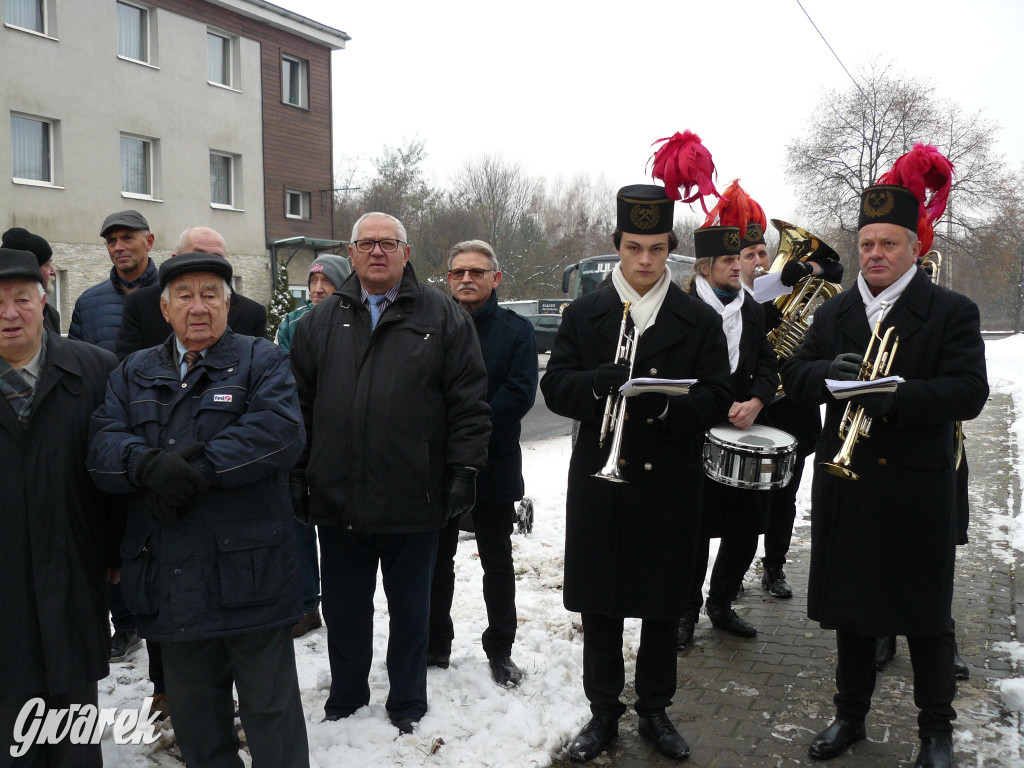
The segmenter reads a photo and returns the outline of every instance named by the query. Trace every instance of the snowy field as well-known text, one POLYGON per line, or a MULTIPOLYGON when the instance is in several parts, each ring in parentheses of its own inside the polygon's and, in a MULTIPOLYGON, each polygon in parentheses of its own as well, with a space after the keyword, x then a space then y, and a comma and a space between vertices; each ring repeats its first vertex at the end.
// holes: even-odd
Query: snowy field
MULTIPOLYGON (((306 715, 312 766, 338 768, 392 765, 466 766, 524 768, 547 765, 590 714, 582 689, 582 639, 578 615, 566 613, 561 600, 565 488, 570 449, 568 436, 523 445, 526 490, 536 503, 536 525, 531 536, 513 535, 519 626, 513 657, 527 676, 516 690, 501 690, 492 682, 480 642, 485 616, 480 584, 481 571, 473 538, 463 534, 456 561, 456 583, 453 616, 456 632, 450 669, 428 671, 429 711, 414 734, 401 737, 388 722, 384 705, 388 686, 384 660, 387 637, 387 613, 382 589, 378 586, 370 706, 343 721, 320 724, 330 681, 325 627, 295 641, 299 680, 306 715)), ((991 387, 1012 393, 1018 418, 1011 431, 1020 455, 1024 455, 1024 335, 987 343, 988 370, 991 387)), ((114 665, 110 676, 100 682, 100 706, 136 708, 151 691, 144 652, 131 662, 114 665)), ((181 766, 181 761, 166 723, 158 742, 150 746, 116 746, 109 737, 102 743, 107 766, 181 766)), ((1002 687, 1007 709, 1024 709, 1024 679, 1004 681, 1002 687)), ((640 622, 626 620, 626 680, 631 680, 640 622)), ((797 527, 806 526, 810 472, 805 472, 798 499, 797 527)), ((1011 547, 1024 550, 1024 528, 1015 520, 1011 547)), ((1015 643, 1005 651, 1018 660, 1024 660, 1024 646, 1015 643)))

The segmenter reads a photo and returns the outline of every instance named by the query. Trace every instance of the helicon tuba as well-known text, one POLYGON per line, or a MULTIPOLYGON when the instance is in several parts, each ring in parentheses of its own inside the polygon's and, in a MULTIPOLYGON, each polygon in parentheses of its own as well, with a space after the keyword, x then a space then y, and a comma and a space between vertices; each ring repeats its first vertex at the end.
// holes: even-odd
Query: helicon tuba
MULTIPOLYGON (((821 303, 842 291, 838 284, 829 282, 820 277, 811 276, 799 281, 790 294, 779 297, 775 302, 783 317, 782 322, 766 336, 781 361, 790 358, 802 342, 808 330, 814 312, 821 303)), ((838 261, 839 257, 834 250, 814 235, 799 227, 784 221, 772 218, 772 223, 780 233, 780 244, 768 273, 780 272, 791 260, 805 261, 813 257, 817 260, 838 261)))

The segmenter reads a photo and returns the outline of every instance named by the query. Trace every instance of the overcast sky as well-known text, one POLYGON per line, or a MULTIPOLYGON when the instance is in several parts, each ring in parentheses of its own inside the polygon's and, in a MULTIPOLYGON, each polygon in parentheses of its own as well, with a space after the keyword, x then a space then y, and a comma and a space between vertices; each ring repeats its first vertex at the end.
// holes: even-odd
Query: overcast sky
MULTIPOLYGON (((644 181, 652 141, 688 128, 699 134, 715 158, 721 191, 736 176, 770 216, 800 223, 794 191, 785 181, 785 148, 826 90, 852 88, 851 82, 795 0, 674 1, 636 0, 523 0, 507 3, 406 0, 277 0, 277 4, 349 33, 353 40, 333 57, 335 161, 358 160, 367 164, 386 145, 401 145, 414 136, 426 140, 428 174, 441 185, 469 159, 493 152, 549 179, 585 171, 615 187, 644 181)), ((959 1, 862 0, 858 3, 802 0, 803 6, 853 75, 876 55, 911 76, 933 82, 939 97, 956 100, 967 113, 979 110, 1001 125, 999 150, 1015 168, 1024 163, 1024 114, 1020 83, 1024 68, 1024 2, 1014 0, 959 1)))

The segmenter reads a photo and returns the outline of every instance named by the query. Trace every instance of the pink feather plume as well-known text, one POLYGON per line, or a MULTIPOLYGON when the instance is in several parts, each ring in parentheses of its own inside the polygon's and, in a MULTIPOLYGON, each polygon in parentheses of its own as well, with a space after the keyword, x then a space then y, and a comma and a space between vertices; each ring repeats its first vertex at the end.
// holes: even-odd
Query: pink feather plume
POLYGON ((917 142, 911 150, 896 160, 891 170, 880 177, 877 183, 900 185, 910 190, 919 201, 918 237, 922 242, 922 253, 927 252, 933 240, 933 226, 942 216, 946 208, 954 174, 954 166, 935 146, 917 142))
POLYGON ((653 161, 652 177, 663 181, 668 196, 672 199, 688 203, 699 200, 704 211, 709 212, 703 197, 710 195, 720 198, 713 181, 716 171, 711 154, 696 134, 687 130, 682 133, 676 132, 673 136, 656 140, 651 146, 664 142, 654 153, 649 164, 653 161))

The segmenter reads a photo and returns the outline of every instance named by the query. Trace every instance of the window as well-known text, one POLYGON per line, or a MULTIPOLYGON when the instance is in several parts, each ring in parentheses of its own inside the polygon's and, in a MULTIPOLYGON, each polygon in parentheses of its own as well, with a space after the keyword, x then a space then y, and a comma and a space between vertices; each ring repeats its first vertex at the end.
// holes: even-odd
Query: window
POLYGON ((295 302, 298 307, 309 298, 309 290, 307 285, 289 284, 288 289, 289 293, 295 302))
POLYGON ((308 107, 308 78, 307 61, 285 55, 282 58, 282 102, 304 108, 308 107))
POLYGON ((6 0, 5 11, 5 23, 25 29, 34 31, 43 34, 45 30, 44 0, 6 0))
POLYGON ((298 191, 288 190, 286 193, 286 207, 285 214, 287 218, 296 219, 310 219, 310 193, 298 191))
POLYGON ((11 114, 11 133, 13 178, 50 184, 54 183, 53 152, 53 124, 46 120, 21 116, 11 114))
POLYGON ((142 62, 149 62, 149 12, 146 8, 119 1, 117 3, 118 43, 118 56, 142 62))
POLYGON ((242 209, 241 188, 241 156, 218 152, 210 152, 210 172, 211 206, 238 209, 242 209))
POLYGON ((229 36, 213 31, 207 31, 208 72, 208 82, 229 87, 234 87, 233 69, 233 38, 229 36))
POLYGON ((122 192, 129 195, 136 195, 150 197, 154 195, 153 173, 154 167, 154 148, 152 140, 122 134, 120 138, 120 151, 122 186, 122 192))

